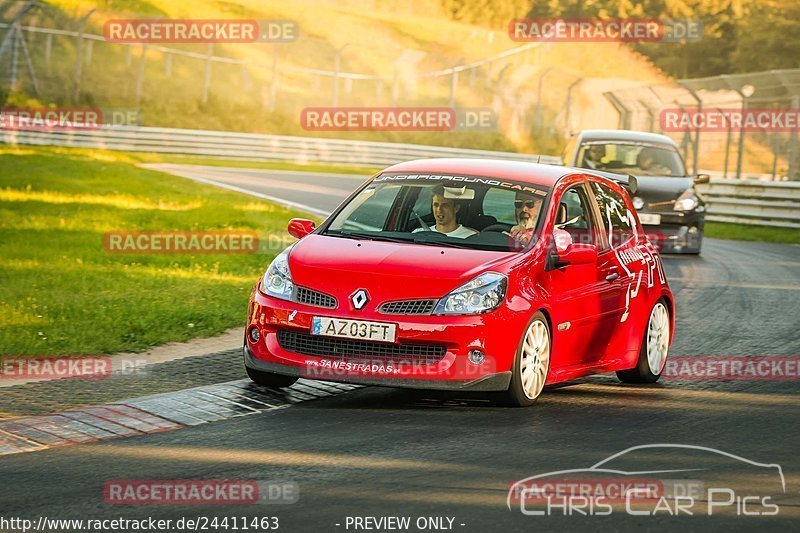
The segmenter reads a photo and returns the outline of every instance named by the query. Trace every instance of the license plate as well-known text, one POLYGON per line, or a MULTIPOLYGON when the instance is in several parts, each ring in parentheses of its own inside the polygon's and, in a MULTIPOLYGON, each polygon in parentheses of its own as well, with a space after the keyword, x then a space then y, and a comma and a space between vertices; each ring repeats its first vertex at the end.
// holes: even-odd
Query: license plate
POLYGON ((661 214, 639 214, 639 219, 642 225, 659 225, 661 222, 661 214))
POLYGON ((323 317, 313 317, 311 333, 317 335, 386 342, 395 342, 396 334, 396 324, 355 320, 339 319, 323 317))

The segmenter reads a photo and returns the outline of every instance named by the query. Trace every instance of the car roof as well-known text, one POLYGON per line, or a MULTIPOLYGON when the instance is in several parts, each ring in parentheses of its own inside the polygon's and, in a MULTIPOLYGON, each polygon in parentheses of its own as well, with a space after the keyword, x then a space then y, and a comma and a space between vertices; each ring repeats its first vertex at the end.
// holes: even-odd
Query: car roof
POLYGON ((435 158, 416 160, 400 163, 387 168, 382 172, 402 172, 460 174, 500 179, 508 179, 552 188, 560 178, 570 174, 583 173, 583 171, 556 165, 541 164, 524 161, 469 158, 435 158))
POLYGON ((628 130, 611 130, 596 129, 592 130, 583 130, 580 134, 580 141, 601 141, 605 140, 612 141, 634 141, 668 145, 672 147, 676 147, 676 143, 668 136, 654 133, 628 130))

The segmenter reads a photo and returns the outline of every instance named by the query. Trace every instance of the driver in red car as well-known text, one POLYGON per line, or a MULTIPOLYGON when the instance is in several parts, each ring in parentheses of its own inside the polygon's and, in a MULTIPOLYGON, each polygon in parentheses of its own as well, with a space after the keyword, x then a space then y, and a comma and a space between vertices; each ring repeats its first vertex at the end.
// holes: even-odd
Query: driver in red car
POLYGON ((519 247, 525 247, 530 243, 533 237, 539 214, 543 204, 543 200, 525 192, 517 192, 514 203, 515 207, 515 217, 517 221, 517 225, 511 228, 510 234, 519 247))
POLYGON ((415 229, 414 233, 422 231, 434 231, 445 234, 449 237, 461 238, 465 238, 478 233, 476 230, 464 226, 458 223, 456 216, 461 206, 456 203, 454 199, 447 197, 445 187, 440 185, 435 187, 432 192, 432 196, 431 207, 436 223, 434 227, 426 228, 425 226, 415 229))

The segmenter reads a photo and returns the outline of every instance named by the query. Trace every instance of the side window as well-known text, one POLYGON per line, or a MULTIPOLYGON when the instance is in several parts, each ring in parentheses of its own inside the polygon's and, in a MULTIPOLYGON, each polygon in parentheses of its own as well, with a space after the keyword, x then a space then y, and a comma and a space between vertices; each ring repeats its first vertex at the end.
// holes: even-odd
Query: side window
POLYGON ((421 227, 419 218, 423 219, 429 226, 435 223, 432 211, 432 195, 433 187, 418 187, 419 192, 410 212, 408 214, 408 223, 406 227, 410 228, 409 230, 421 227))
POLYGON ((486 193, 483 200, 483 214, 494 217, 498 223, 503 223, 512 225, 516 225, 514 204, 515 198, 515 192, 511 190, 506 190, 494 187, 492 187, 486 193))
POLYGON ((598 183, 592 182, 591 187, 600 209, 603 225, 608 236, 608 240, 612 247, 617 247, 632 238, 634 234, 628 215, 628 210, 623 199, 618 193, 607 187, 598 183))
POLYGON ((393 203, 397 197, 401 187, 400 185, 387 185, 379 187, 370 195, 367 189, 362 195, 364 197, 361 204, 356 207, 348 217, 343 229, 368 230, 382 230, 385 225, 393 203))
POLYGON ((581 186, 574 186, 563 193, 559 202, 555 227, 567 231, 571 234, 573 243, 592 244, 596 244, 592 224, 590 205, 581 186))

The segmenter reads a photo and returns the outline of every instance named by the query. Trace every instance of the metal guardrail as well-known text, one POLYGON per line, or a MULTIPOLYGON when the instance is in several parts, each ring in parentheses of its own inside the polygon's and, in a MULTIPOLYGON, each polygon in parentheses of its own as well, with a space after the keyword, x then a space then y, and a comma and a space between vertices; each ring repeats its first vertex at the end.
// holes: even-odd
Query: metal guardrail
POLYGON ((129 151, 169 153, 258 161, 279 161, 303 163, 316 163, 377 168, 413 159, 451 157, 464 157, 509 159, 550 164, 561 164, 560 157, 397 143, 242 133, 126 126, 105 126, 101 128, 64 131, 0 130, 0 142, 15 144, 45 145, 129 151))
POLYGON ((707 220, 712 221, 776 227, 796 228, 800 229, 800 183, 792 182, 770 182, 755 180, 744 180, 713 178, 709 184, 698 186, 698 192, 708 197, 707 220))
MULTIPOLYGON (((42 145, 144 152, 157 152, 256 161, 278 161, 302 163, 316 163, 376 168, 414 159, 448 157, 467 157, 515 160, 561 165, 561 160, 558 156, 536 155, 395 143, 196 130, 125 126, 104 127, 100 128, 58 132, 22 130, 0 130, 0 142, 15 144, 42 145)), ((727 222, 776 227, 800 228, 800 183, 712 178, 711 183, 699 186, 699 191, 706 196, 709 204, 707 219, 711 221, 727 222)))

